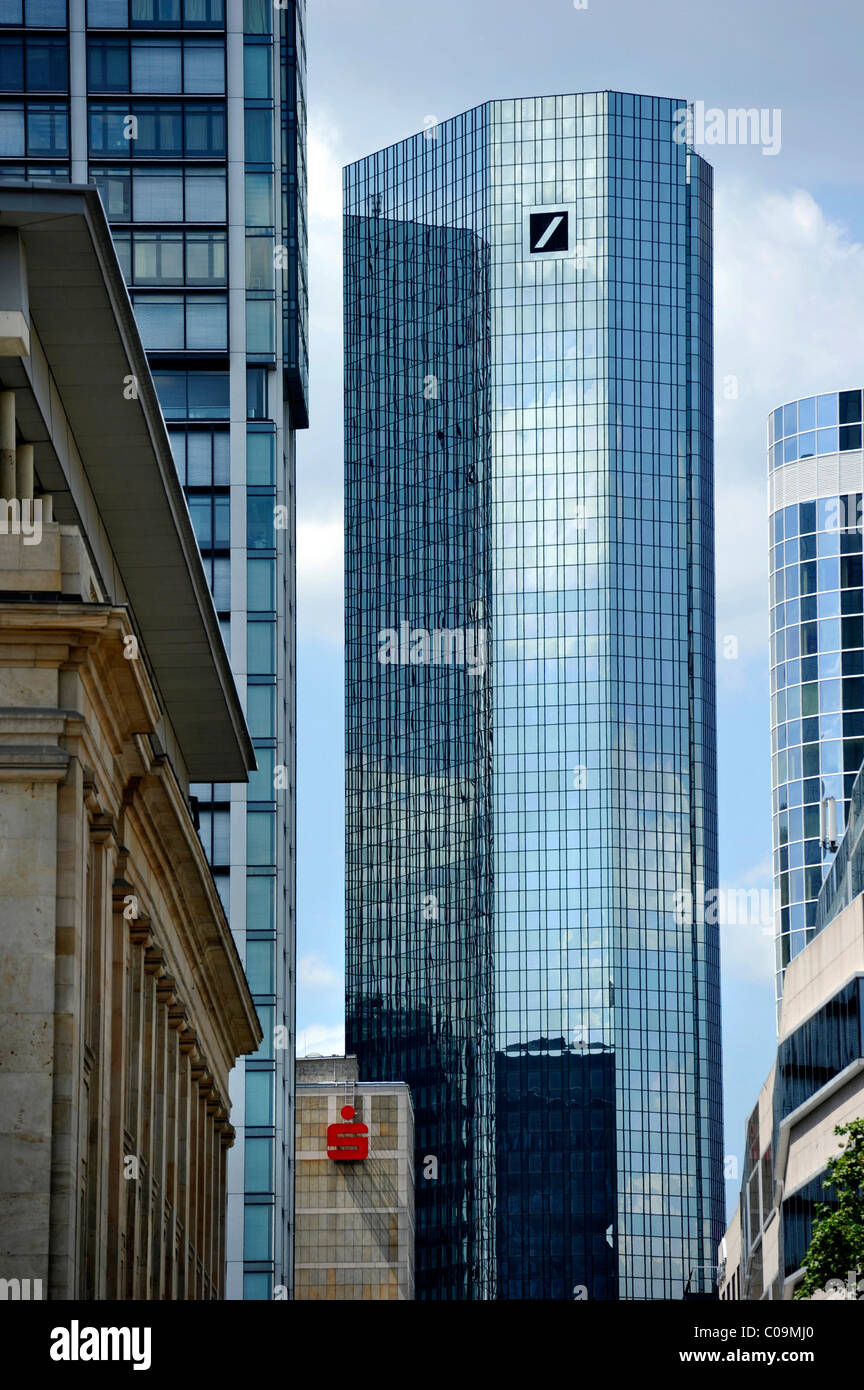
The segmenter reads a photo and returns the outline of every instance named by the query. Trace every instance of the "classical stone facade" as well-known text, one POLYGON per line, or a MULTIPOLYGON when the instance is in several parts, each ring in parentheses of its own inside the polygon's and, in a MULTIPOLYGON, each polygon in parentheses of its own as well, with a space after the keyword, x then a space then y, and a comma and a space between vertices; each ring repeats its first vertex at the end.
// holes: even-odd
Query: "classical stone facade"
POLYGON ((53 1299, 214 1299, 224 1294, 227 1147, 233 1142, 227 1079, 236 1058, 257 1048, 262 1036, 243 970, 199 836, 188 791, 190 777, 241 780, 255 763, 189 522, 131 315, 122 323, 119 273, 98 203, 82 191, 47 191, 33 197, 43 242, 33 243, 26 271, 25 232, 0 231, 0 309, 19 313, 23 328, 0 345, 0 599, 0 1280, 6 1297, 18 1295, 23 1280, 53 1299), (92 299, 92 315, 69 321, 46 282, 61 245, 50 242, 52 215, 67 256, 66 275, 92 299), (127 402, 122 432, 111 417, 130 377, 143 386, 127 402))
POLYGON ((295 1221, 295 1298, 299 1300, 411 1300, 414 1296, 414 1124, 410 1090, 404 1083, 365 1083, 358 1080, 356 1057, 298 1059, 296 1068, 297 1154, 295 1221), (339 1124, 346 1106, 354 1112, 347 1122, 365 1125, 368 1131, 368 1155, 360 1161, 338 1161, 328 1156, 328 1128, 339 1124))

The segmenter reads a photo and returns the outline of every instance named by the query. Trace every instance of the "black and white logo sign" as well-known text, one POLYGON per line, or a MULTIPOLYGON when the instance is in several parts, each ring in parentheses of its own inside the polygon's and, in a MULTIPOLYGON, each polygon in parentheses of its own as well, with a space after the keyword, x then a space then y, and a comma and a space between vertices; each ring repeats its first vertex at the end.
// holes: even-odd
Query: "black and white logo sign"
POLYGON ((529 213, 529 249, 532 255, 547 252, 566 252, 569 248, 569 214, 567 209, 536 212, 529 213))
POLYGON ((523 206, 524 229, 523 238, 523 253, 526 260, 567 259, 574 256, 576 249, 577 222, 575 205, 571 203, 550 204, 546 205, 523 206))

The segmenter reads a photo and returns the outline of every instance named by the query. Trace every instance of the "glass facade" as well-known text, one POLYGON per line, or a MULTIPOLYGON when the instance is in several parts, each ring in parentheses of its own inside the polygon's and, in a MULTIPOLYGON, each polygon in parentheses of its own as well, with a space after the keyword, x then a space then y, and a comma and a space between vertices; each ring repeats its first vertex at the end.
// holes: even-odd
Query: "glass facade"
POLYGON ((245 702, 259 768, 247 786, 193 785, 202 837, 248 976, 265 1036, 259 1052, 242 1062, 230 1083, 237 1140, 229 1155, 228 1298, 270 1299, 275 1286, 292 1284, 294 1029, 294 432, 307 424, 304 70, 304 0, 101 0, 10 0, 0 0, 0 181, 70 181, 99 187, 134 306, 232 665, 245 702))
POLYGON ((847 822, 852 786, 864 755, 864 626, 862 572, 862 391, 854 390, 806 398, 776 409, 769 417, 771 640, 771 724, 777 992, 779 998, 786 966, 818 929, 817 900, 847 822), (830 801, 836 809, 836 827, 827 816, 830 801))
POLYGON ((369 1079, 403 1078, 412 1086, 417 1122, 417 1297, 437 1299, 681 1298, 685 1284, 707 1291, 722 1219, 718 929, 674 907, 716 885, 711 169, 672 137, 680 102, 611 93, 492 102, 352 165, 345 171, 347 798, 347 1043, 369 1079))

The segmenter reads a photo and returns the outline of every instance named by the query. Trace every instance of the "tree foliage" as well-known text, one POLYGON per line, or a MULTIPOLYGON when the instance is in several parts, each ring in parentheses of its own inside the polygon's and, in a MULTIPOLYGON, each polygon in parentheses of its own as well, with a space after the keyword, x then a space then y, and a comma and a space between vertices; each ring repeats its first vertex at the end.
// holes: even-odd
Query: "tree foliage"
POLYGON ((824 1189, 833 1189, 836 1199, 832 1204, 817 1203, 811 1240, 802 1264, 807 1275, 795 1291, 794 1299, 803 1300, 825 1291, 830 1281, 838 1281, 847 1286, 849 1272, 854 1271, 856 1282, 860 1282, 864 1271, 864 1119, 859 1118, 835 1128, 834 1133, 841 1138, 841 1153, 829 1159, 824 1189))

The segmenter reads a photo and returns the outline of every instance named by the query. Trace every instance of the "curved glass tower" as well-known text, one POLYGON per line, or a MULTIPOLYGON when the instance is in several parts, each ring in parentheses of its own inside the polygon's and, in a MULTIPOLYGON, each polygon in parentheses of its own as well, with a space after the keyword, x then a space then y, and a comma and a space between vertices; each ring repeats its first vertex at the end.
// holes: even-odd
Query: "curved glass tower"
POLYGON ((773 834, 778 999, 786 965, 816 933, 818 894, 835 855, 831 846, 842 838, 853 782, 864 757, 864 637, 862 573, 862 390, 856 389, 808 397, 781 406, 769 415, 768 430, 771 614, 771 703, 773 834))
POLYGON ((686 1284, 708 1290, 722 1219, 718 928, 676 912, 676 899, 716 885, 712 398, 711 169, 679 141, 684 103, 610 92, 491 102, 350 166, 345 173, 348 1046, 366 1077, 407 1079, 414 1095, 417 1127, 417 1293, 427 1299, 680 1299, 686 1284))

